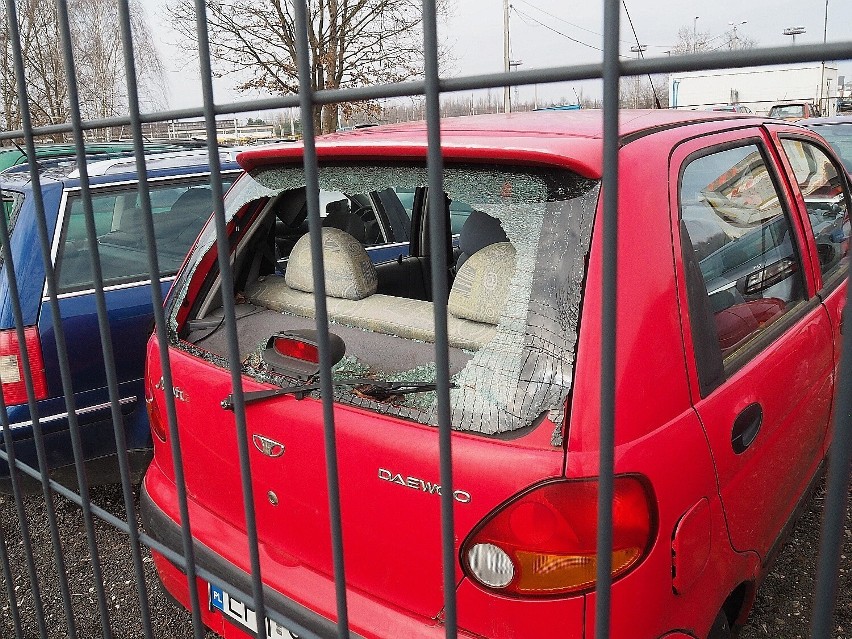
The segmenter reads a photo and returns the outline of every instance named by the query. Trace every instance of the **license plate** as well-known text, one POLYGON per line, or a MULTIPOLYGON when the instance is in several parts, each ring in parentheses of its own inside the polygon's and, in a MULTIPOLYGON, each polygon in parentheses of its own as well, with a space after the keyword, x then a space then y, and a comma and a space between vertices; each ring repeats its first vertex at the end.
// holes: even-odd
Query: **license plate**
MULTIPOLYGON (((221 588, 213 584, 208 584, 209 596, 209 603, 211 610, 218 610, 228 618, 239 625, 257 633, 257 622, 255 612, 239 600, 231 596, 221 588)), ((266 639, 298 639, 298 636, 273 620, 266 618, 266 639)))

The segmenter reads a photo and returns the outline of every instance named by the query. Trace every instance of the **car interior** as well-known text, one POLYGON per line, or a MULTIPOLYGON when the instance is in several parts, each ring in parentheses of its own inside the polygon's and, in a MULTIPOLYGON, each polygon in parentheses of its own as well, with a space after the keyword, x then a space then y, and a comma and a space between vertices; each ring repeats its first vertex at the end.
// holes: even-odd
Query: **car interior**
MULTIPOLYGON (((407 370, 434 362, 434 322, 430 283, 431 264, 423 231, 411 239, 409 253, 375 265, 367 250, 372 241, 392 242, 409 236, 410 218, 393 189, 327 200, 323 217, 323 254, 326 277, 326 303, 333 330, 343 338, 348 352, 386 372, 407 370), (394 358, 387 357, 387 335, 403 339, 394 342, 394 358)), ((235 279, 238 295, 240 353, 245 358, 255 349, 260 337, 284 330, 314 329, 314 289, 310 240, 307 229, 304 188, 286 191, 266 202, 250 236, 242 238, 235 259, 235 279)), ((448 323, 452 373, 461 369, 471 355, 493 336, 514 270, 514 250, 499 220, 480 211, 471 211, 455 243, 448 233, 447 242, 452 248, 448 282, 452 279, 449 298, 448 323)), ((222 308, 218 295, 210 295, 194 319, 187 323, 185 340, 222 356, 226 353, 225 331, 221 329, 222 308)), ((427 199, 425 188, 414 193, 414 210, 421 210, 427 199)), ((423 216, 418 213, 415 220, 422 228, 423 216)))

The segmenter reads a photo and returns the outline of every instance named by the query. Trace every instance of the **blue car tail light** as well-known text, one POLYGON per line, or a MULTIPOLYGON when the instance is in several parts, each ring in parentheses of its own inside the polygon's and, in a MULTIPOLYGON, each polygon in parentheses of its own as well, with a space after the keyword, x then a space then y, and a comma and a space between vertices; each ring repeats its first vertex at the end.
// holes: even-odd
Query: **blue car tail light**
MULTIPOLYGON (((21 350, 15 329, 0 330, 0 376, 5 404, 9 406, 22 404, 27 402, 27 396, 21 359, 21 350)), ((47 384, 38 329, 34 327, 24 328, 25 346, 29 359, 36 401, 47 398, 47 384)))

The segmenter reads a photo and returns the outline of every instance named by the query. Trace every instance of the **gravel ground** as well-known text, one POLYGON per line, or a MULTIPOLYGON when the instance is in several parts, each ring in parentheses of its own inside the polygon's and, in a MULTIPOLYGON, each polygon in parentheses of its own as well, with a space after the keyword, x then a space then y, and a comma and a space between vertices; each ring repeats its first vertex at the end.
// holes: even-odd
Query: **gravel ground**
MULTIPOLYGON (((760 590, 748 624, 741 634, 741 639, 804 639, 808 638, 818 550, 819 529, 825 488, 820 487, 760 590)), ((116 639, 134 639, 143 637, 137 588, 126 536, 115 528, 96 519, 96 534, 101 560, 112 632, 116 639)), ((102 632, 81 509, 61 498, 54 497, 66 560, 69 584, 79 638, 102 637, 102 632)), ((11 560, 15 591, 24 629, 23 637, 15 638, 10 607, 2 577, 0 638, 29 639, 39 637, 18 517, 13 499, 0 494, 0 525, 11 560)), ((49 638, 67 637, 67 627, 59 589, 50 536, 44 513, 43 499, 39 496, 26 498, 25 507, 41 589, 49 638)), ((193 636, 189 614, 170 602, 159 585, 151 559, 143 549, 143 560, 154 634, 159 639, 189 639, 193 636)), ((852 571, 849 560, 852 555, 852 515, 847 517, 833 638, 852 639, 852 571)), ((115 515, 124 518, 123 500, 119 488, 104 487, 92 490, 93 501, 115 515)), ((216 635, 208 632, 207 639, 215 639, 216 635)))

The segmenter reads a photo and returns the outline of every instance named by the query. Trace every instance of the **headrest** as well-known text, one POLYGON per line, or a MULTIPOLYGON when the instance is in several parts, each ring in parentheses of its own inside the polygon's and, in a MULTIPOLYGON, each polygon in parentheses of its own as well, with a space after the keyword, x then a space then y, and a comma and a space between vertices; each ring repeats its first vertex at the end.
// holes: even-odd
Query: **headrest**
POLYGON ((211 188, 201 187, 193 187, 181 194, 172 205, 170 209, 171 212, 180 212, 184 214, 195 214, 203 212, 212 213, 213 209, 213 197, 211 188))
MULTIPOLYGON (((363 246, 350 235, 336 228, 322 228, 323 253, 326 287, 326 294, 331 297, 355 300, 363 299, 375 293, 377 289, 378 280, 375 268, 363 246)), ((309 235, 305 234, 296 243, 290 254, 285 277, 286 284, 291 288, 306 292, 313 292, 312 258, 309 235)))
POLYGON ((486 247, 473 254, 460 268, 455 278, 448 300, 448 310, 455 317, 493 325, 497 324, 506 302, 509 284, 515 271, 515 248, 508 242, 500 242, 486 247))
POLYGON ((459 241, 460 254, 456 264, 457 271, 470 256, 483 248, 492 244, 509 241, 507 236, 499 220, 481 211, 473 210, 465 221, 460 232, 459 241))
MULTIPOLYGON (((355 238, 359 242, 366 242, 367 234, 366 227, 364 221, 354 213, 347 208, 331 210, 327 216, 322 221, 322 227, 336 228, 344 231, 355 238)), ((328 211, 331 206, 332 202, 327 208, 328 211)), ((348 204, 346 200, 343 204, 348 204)))

